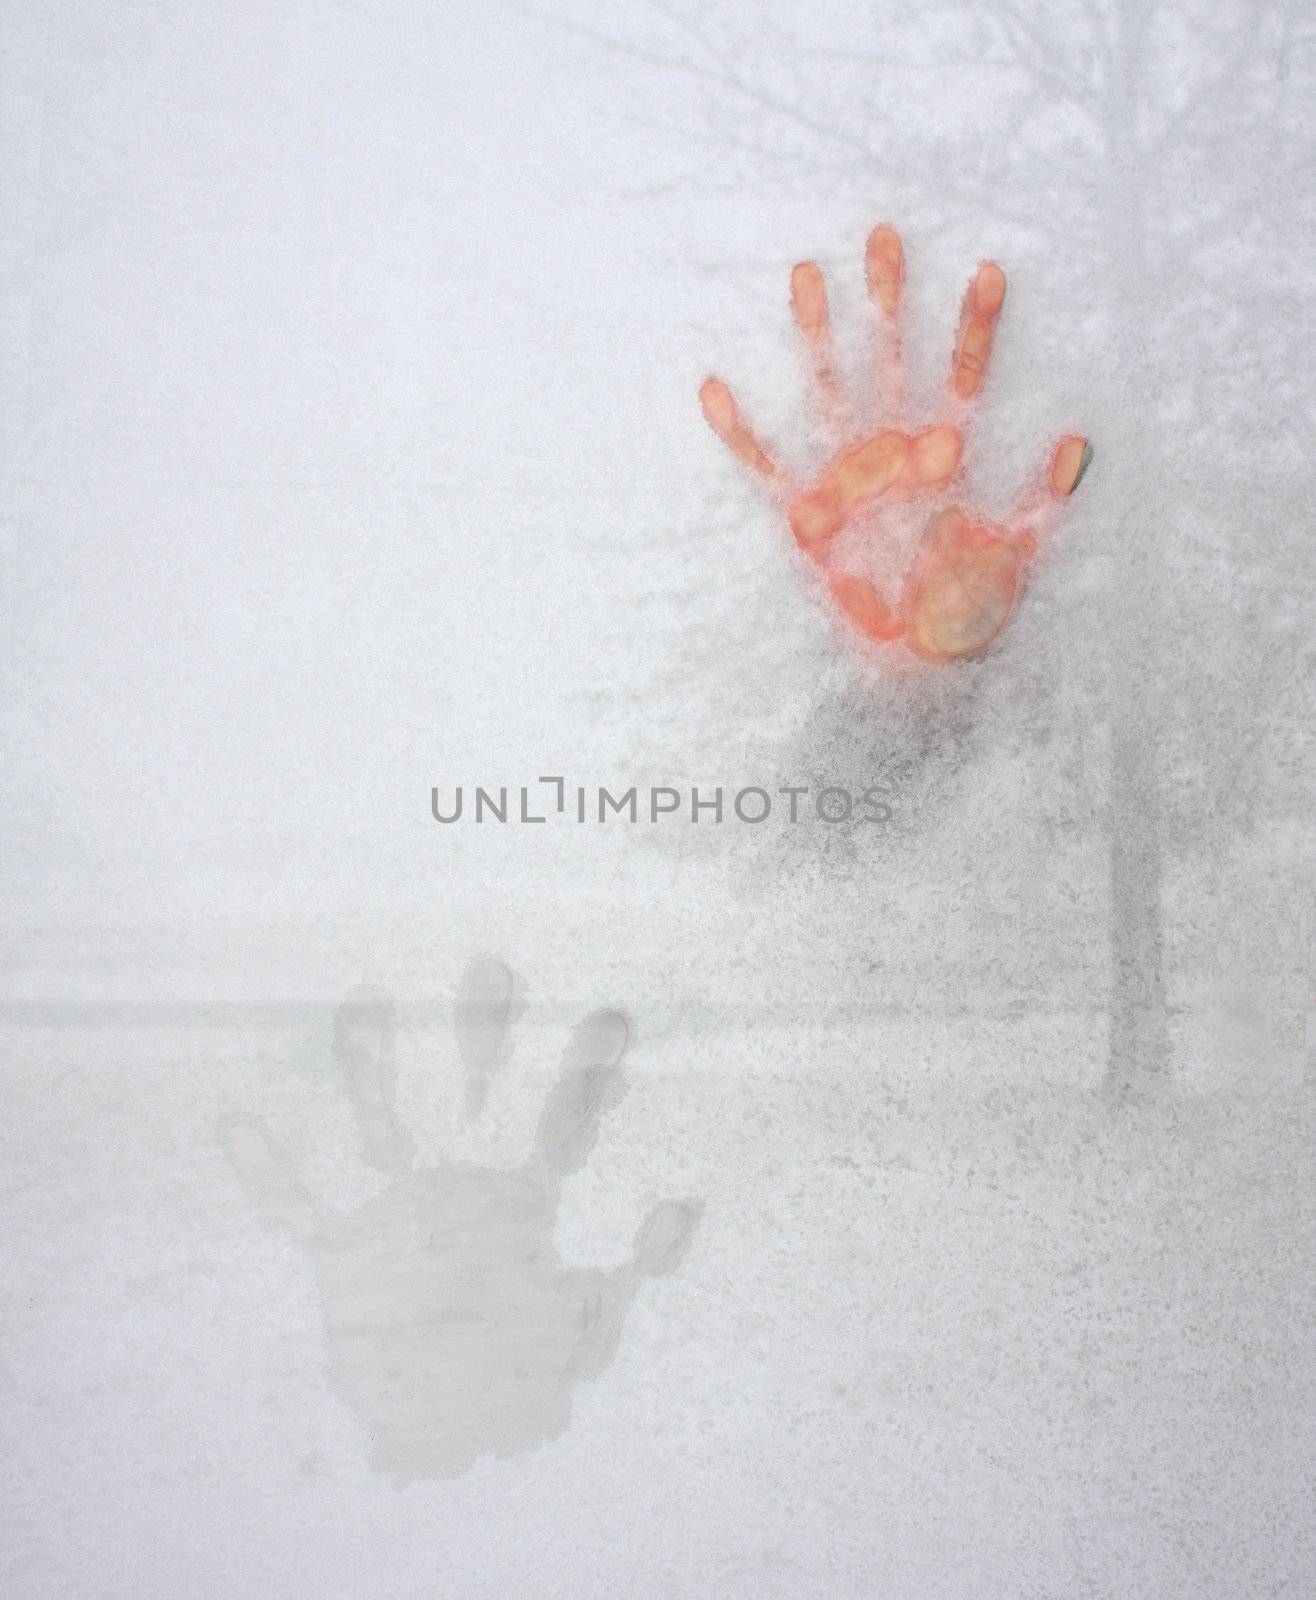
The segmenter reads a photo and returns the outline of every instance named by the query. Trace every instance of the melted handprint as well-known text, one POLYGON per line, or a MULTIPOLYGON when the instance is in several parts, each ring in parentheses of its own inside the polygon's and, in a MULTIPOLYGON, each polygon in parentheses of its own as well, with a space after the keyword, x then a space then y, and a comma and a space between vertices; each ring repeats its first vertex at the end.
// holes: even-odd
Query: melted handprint
POLYGON ((1065 436, 1006 524, 994 524, 954 503, 941 505, 958 483, 967 427, 983 383, 1006 288, 1004 272, 994 261, 980 265, 963 301, 942 421, 913 430, 908 426, 901 333, 904 262, 902 243, 893 228, 879 225, 869 236, 866 255, 867 290, 878 320, 876 364, 882 373, 885 426, 857 428, 836 375, 825 284, 816 263, 799 263, 791 276, 791 313, 805 340, 833 453, 816 481, 802 485, 768 452, 744 422, 729 388, 717 378, 706 379, 699 394, 706 419, 732 452, 777 493, 799 545, 825 569, 832 593, 848 618, 867 636, 883 643, 899 641, 927 661, 945 662, 980 653, 1000 634, 1018 598, 1027 564, 1092 459, 1090 446, 1081 436, 1065 436))
MULTIPOLYGON (((617 1349, 624 1317, 641 1280, 669 1272, 681 1262, 702 1207, 692 1200, 659 1203, 639 1229, 631 1259, 608 1271, 563 1265, 553 1241, 561 1182, 582 1167, 594 1143, 601 1116, 623 1096, 627 1023, 617 1011, 597 1011, 577 1026, 539 1121, 533 1152, 524 1165, 510 1171, 447 1161, 412 1171, 415 1147, 393 1113, 393 1007, 384 994, 362 994, 338 1008, 334 1047, 355 1111, 364 1160, 395 1177, 381 1193, 350 1214, 329 1212, 311 1199, 257 1118, 230 1117, 221 1130, 222 1143, 244 1186, 271 1219, 294 1234, 311 1254, 320 1288, 333 1379, 371 1431, 374 1462, 403 1479, 460 1473, 486 1450, 504 1457, 561 1435, 569 1423, 572 1386, 601 1373, 617 1349)), ((457 1004, 456 1029, 465 1068, 467 1113, 478 1116, 503 1049, 512 1012, 513 978, 501 961, 473 962, 457 1004)))

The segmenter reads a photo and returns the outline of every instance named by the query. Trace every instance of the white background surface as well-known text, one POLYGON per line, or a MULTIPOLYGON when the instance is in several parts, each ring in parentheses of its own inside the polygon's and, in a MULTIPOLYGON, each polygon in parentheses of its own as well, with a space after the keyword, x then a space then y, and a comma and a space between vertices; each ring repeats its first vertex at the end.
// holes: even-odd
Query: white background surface
POLYGON ((640 4, 535 16, 495 6, 115 4, 5 7, 0 409, 3 552, 4 1493, 4 1592, 18 1596, 1300 1596, 1312 1592, 1309 979, 1310 540, 1310 33, 1296 8, 818 8, 717 5, 696 25, 640 4), (368 1197, 329 1037, 333 1006, 363 979, 399 998, 399 1112, 425 1148, 504 1166, 522 1158, 570 1024, 602 1002, 632 1017, 631 1090, 565 1194, 557 1244, 568 1261, 617 1262, 655 1200, 688 1193, 706 1205, 687 1261, 640 1291, 609 1369, 575 1392, 571 1428, 541 1449, 404 1486, 372 1466, 366 1426, 329 1384, 315 1279, 293 1243, 263 1226, 219 1152, 219 1117, 261 1115, 315 1192, 347 1205, 368 1197), (719 453, 693 398, 711 368, 801 460, 810 445, 784 309, 790 262, 817 253, 858 351, 862 238, 883 217, 904 229, 921 381, 938 382, 964 277, 988 253, 1006 264, 1012 290, 971 467, 988 509, 1000 511, 1054 432, 1090 432, 1098 459, 1016 619, 989 658, 944 681, 863 656, 818 601, 772 514, 719 453), (897 825, 867 837, 806 828, 436 827, 433 783, 865 784, 891 773, 897 825), (481 1129, 463 1130, 449 1007, 470 950, 499 949, 526 981, 518 1040, 481 1129), (1165 1044, 1153 1072, 1111 1072, 1122 951, 1118 850, 1137 830, 1160 933, 1165 1044))

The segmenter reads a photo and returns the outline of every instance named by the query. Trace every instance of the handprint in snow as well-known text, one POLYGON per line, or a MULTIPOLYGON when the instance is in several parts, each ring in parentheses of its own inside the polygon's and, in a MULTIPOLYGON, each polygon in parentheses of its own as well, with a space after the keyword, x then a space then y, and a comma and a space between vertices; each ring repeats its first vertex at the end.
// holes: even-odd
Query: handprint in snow
POLYGON ((993 260, 979 265, 964 298, 940 423, 910 427, 902 352, 903 246, 895 230, 882 224, 867 239, 866 278, 876 320, 875 366, 882 375, 882 425, 857 424, 837 379, 825 283, 816 263, 802 261, 791 273, 791 310, 809 354, 831 450, 829 461, 812 484, 798 482, 749 430, 727 385, 711 376, 699 390, 705 418, 736 457, 775 491, 799 546, 825 569, 834 599, 853 625, 877 643, 901 642, 924 661, 946 662, 978 654, 991 644, 1010 617, 1037 546, 1087 469, 1092 451, 1085 437, 1063 437, 1007 522, 999 526, 949 500, 958 484, 967 428, 981 390, 1006 290, 1005 274, 993 260))
MULTIPOLYGON (((258 1118, 230 1117, 221 1128, 222 1143, 244 1186, 272 1220, 292 1232, 311 1254, 322 1298, 333 1379, 371 1431, 374 1462, 403 1479, 461 1473, 486 1451, 505 1457, 559 1436, 569 1424, 572 1387, 603 1372, 617 1348, 624 1317, 641 1280, 671 1272, 682 1260, 702 1209, 698 1200, 670 1200, 658 1205, 639 1229, 631 1259, 610 1270, 566 1266, 556 1253, 554 1232, 561 1182, 585 1164, 603 1116, 626 1092, 622 1060, 628 1040, 627 1022, 617 1011, 595 1011, 575 1029, 540 1117, 533 1152, 521 1167, 509 1171, 446 1160, 413 1169, 415 1146, 393 1113, 395 1012, 387 996, 369 993, 343 1003, 335 1019, 335 1052, 354 1108, 365 1161, 394 1177, 384 1190, 351 1214, 332 1212, 312 1201, 258 1118)), ((455 1023, 465 1067, 467 1115, 478 1117, 505 1044, 515 982, 501 961, 474 961, 458 998, 455 1023)))

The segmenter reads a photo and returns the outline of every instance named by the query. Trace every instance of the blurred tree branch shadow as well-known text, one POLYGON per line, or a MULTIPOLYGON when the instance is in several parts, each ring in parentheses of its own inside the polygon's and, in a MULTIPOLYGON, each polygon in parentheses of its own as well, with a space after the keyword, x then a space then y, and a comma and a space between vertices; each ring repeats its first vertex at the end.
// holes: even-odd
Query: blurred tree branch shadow
MULTIPOLYGON (((1303 802, 1276 750, 1306 716, 1288 666, 1302 639, 1287 593, 1313 571, 1308 527, 1313 480, 1300 419, 1312 380, 1290 360, 1296 331, 1311 323, 1303 264, 1293 245, 1312 137, 1314 27, 1300 6, 1273 0, 1225 5, 1158 0, 1058 0, 1033 8, 1011 0, 800 11, 777 0, 719 0, 699 7, 647 0, 623 16, 599 6, 529 12, 624 73, 627 114, 667 129, 683 160, 671 187, 720 193, 850 194, 861 221, 916 216, 921 239, 986 227, 1009 235, 1013 260, 1044 262, 1077 284, 1086 302, 1079 339, 1056 350, 1068 364, 1086 358, 1098 369, 1102 509, 1086 526, 1101 575, 1084 613, 1042 644, 1048 657, 1084 652, 1074 717, 1104 727, 1108 930, 1108 1092, 1117 1097, 1163 1083, 1171 1058, 1165 922, 1166 868, 1230 847, 1268 814, 1291 818, 1303 802)), ((891 755, 891 708, 875 707, 873 676, 859 671, 821 687, 786 754, 792 768, 821 770, 867 726, 876 754, 891 755)), ((905 706, 899 759, 929 773, 950 748, 967 751, 983 680, 979 673, 921 705, 913 738, 905 706)), ((726 661, 726 637, 708 648, 726 661)))

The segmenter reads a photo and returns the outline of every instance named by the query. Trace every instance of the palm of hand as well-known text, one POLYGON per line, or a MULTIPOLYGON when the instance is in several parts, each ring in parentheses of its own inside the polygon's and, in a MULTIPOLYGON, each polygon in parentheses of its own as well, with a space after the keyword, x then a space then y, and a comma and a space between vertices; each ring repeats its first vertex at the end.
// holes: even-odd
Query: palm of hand
POLYGON ((928 522, 891 601, 864 568, 891 543, 909 510, 933 509, 958 484, 967 427, 984 379, 1006 288, 1004 272, 990 260, 979 267, 964 298, 942 422, 912 430, 905 426, 901 317, 904 277, 903 245, 893 229, 879 225, 869 236, 865 261, 869 297, 877 316, 878 362, 894 424, 861 433, 853 425, 835 373, 825 284, 816 263, 800 263, 791 274, 791 311, 808 349, 828 432, 837 446, 817 479, 803 486, 767 451, 744 422, 728 387, 713 377, 699 391, 705 417, 734 454, 777 493, 797 542, 826 572, 832 593, 846 617, 868 637, 885 644, 899 640, 924 660, 943 662, 978 654, 996 638, 1014 610, 1026 568, 1059 505, 1075 490, 1092 456, 1082 436, 1066 436, 1051 450, 1049 463, 1006 524, 996 525, 951 503, 928 522))

